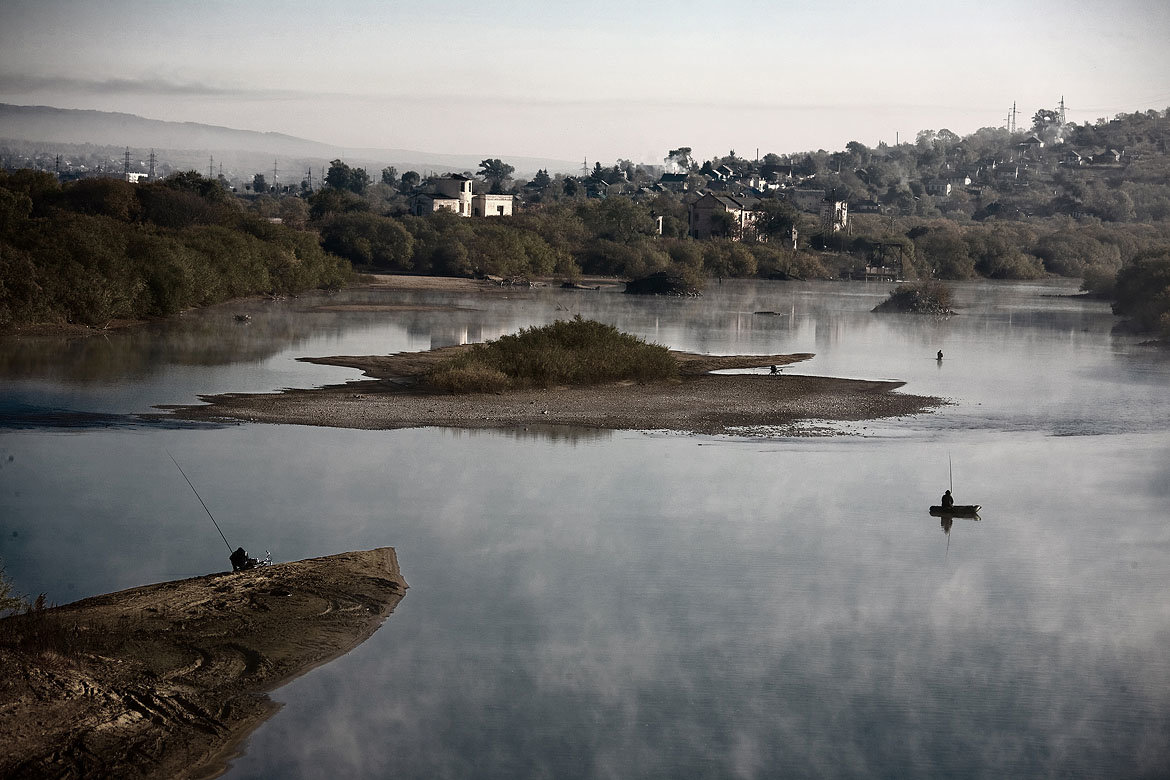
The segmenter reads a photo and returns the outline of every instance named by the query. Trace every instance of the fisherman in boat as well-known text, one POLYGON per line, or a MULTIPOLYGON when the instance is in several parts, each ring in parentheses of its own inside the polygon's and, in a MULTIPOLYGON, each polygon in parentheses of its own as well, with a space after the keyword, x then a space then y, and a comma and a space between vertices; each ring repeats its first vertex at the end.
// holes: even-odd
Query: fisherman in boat
POLYGON ((946 490, 941 499, 941 505, 944 509, 948 509, 952 508, 954 504, 954 500, 949 489, 946 490))

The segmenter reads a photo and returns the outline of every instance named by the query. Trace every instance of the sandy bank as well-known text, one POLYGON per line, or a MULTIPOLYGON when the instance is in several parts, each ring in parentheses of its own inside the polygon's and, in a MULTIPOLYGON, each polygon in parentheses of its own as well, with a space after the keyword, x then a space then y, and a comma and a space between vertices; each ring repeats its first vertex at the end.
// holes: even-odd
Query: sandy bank
POLYGON ((263 694, 344 653, 371 636, 401 599, 406 589, 393 548, 380 548, 142 587, 88 599, 38 613, 0 620, 0 778, 76 777, 196 778, 219 775, 241 741, 279 707, 263 694))
POLYGON ((674 352, 681 366, 678 381, 638 384, 630 382, 591 386, 556 387, 497 394, 452 395, 425 391, 417 381, 429 368, 464 347, 450 347, 426 352, 384 356, 308 358, 307 362, 358 368, 370 379, 336 386, 261 394, 227 394, 201 397, 207 405, 169 407, 174 415, 190 420, 266 422, 366 429, 387 429, 432 426, 470 428, 556 426, 579 426, 615 430, 663 430, 709 434, 808 435, 822 430, 817 421, 852 421, 923 413, 943 403, 940 399, 893 392, 902 382, 850 380, 786 374, 710 374, 712 370, 788 365, 813 357, 808 354, 753 356, 713 356, 674 352))

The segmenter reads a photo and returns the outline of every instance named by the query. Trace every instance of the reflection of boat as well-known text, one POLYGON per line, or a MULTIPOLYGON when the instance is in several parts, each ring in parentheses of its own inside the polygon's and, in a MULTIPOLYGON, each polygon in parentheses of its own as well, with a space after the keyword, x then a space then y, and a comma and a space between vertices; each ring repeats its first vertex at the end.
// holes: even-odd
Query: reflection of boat
POLYGON ((954 505, 950 507, 946 507, 935 505, 929 508, 930 515, 944 517, 977 517, 981 505, 954 505))

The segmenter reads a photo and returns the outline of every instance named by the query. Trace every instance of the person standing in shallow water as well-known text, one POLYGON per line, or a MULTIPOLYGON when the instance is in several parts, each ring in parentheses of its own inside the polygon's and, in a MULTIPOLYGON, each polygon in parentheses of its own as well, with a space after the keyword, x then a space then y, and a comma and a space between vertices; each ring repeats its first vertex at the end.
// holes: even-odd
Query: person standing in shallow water
POLYGON ((942 362, 943 358, 943 353, 940 349, 937 353, 937 360, 942 362))
POLYGON ((948 509, 954 506, 954 501, 949 489, 945 491, 945 492, 941 500, 941 504, 944 509, 948 509))

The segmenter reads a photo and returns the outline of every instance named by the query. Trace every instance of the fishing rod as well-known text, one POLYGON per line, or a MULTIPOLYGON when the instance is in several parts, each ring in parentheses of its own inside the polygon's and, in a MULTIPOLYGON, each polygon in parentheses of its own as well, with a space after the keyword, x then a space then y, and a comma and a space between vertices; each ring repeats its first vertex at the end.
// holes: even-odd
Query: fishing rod
POLYGON ((198 493, 195 487, 171 453, 168 450, 167 453, 174 463, 195 494, 219 533, 223 539, 230 552, 234 552, 232 548, 206 504, 198 493))

